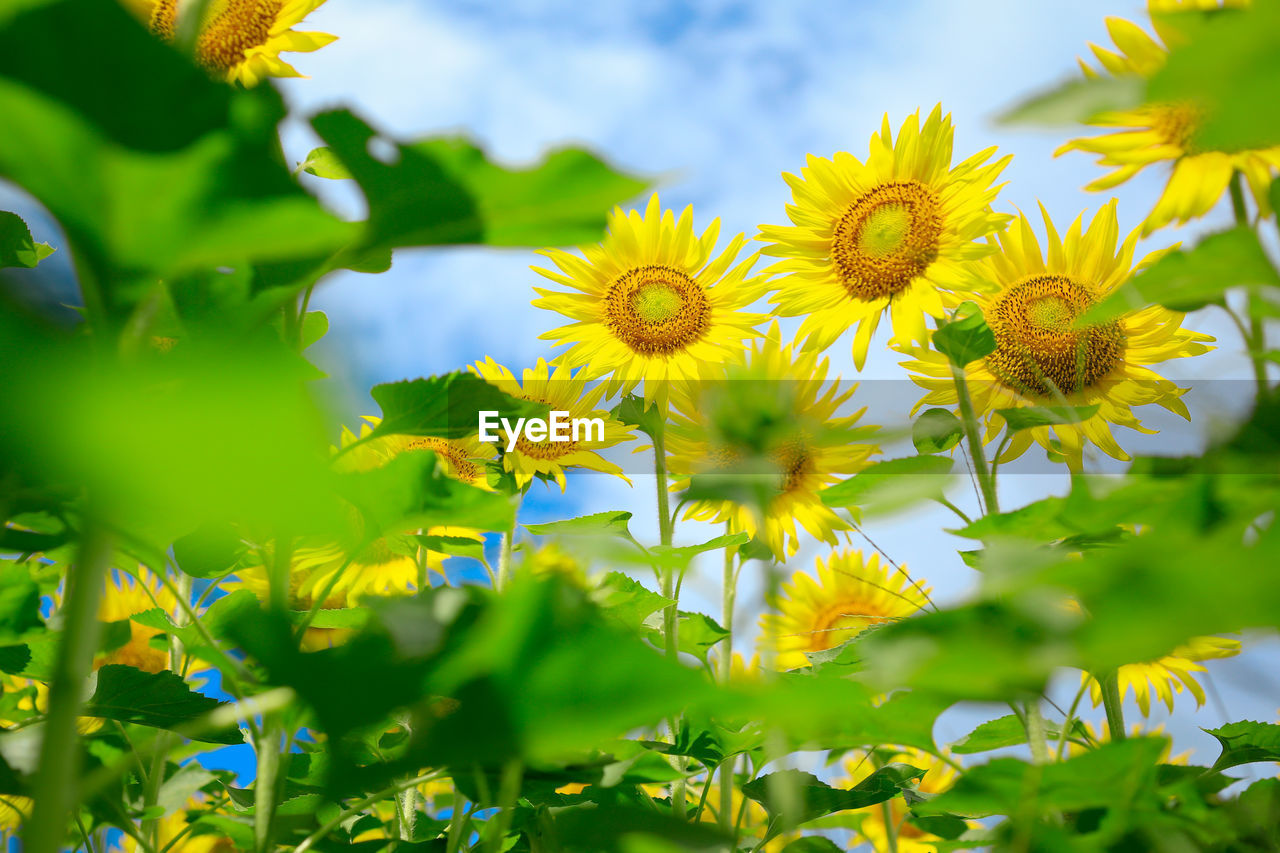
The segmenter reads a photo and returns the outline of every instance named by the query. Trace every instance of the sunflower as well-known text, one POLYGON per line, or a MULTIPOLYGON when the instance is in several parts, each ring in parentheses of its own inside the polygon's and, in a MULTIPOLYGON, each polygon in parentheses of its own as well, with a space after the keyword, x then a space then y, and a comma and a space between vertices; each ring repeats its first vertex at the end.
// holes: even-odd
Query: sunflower
MULTIPOLYGON (((336 40, 337 36, 319 32, 299 32, 291 29, 326 0, 211 0, 204 12, 198 30, 195 47, 195 60, 212 74, 229 82, 239 81, 246 87, 256 86, 264 77, 298 77, 302 75, 279 57, 282 52, 312 52, 336 40)), ((172 42, 176 33, 178 0, 125 0, 125 4, 157 37, 172 42)))
POLYGON ((816 559, 817 579, 799 570, 782 589, 782 597, 768 601, 769 611, 761 615, 761 644, 776 638, 778 669, 795 669, 810 665, 806 654, 832 648, 855 637, 863 630, 912 616, 926 606, 930 589, 909 577, 904 567, 892 570, 873 553, 865 559, 861 551, 848 549, 832 553, 826 562, 816 559))
POLYGON ((871 136, 869 156, 865 164, 847 152, 838 152, 831 160, 810 155, 799 177, 784 172, 783 178, 792 187, 794 203, 786 208, 793 226, 760 225, 760 239, 769 242, 762 254, 783 258, 770 271, 783 274, 771 299, 781 316, 806 316, 798 331, 805 349, 824 351, 849 327, 857 325, 852 352, 859 371, 864 365, 870 341, 886 308, 891 314, 895 341, 924 341, 926 315, 939 316, 962 300, 956 295, 982 287, 968 262, 991 252, 988 245, 976 241, 1002 229, 1010 217, 990 210, 999 188, 992 185, 1011 158, 988 163, 995 149, 987 149, 952 167, 953 130, 950 115, 943 116, 939 105, 921 125, 918 111, 905 120, 895 142, 886 114, 879 134, 871 136))
MULTIPOLYGON (((741 833, 740 846, 746 849, 777 853, 801 836, 796 830, 781 833, 761 845, 770 827, 770 815, 758 801, 745 798, 740 786, 735 785, 730 792, 731 802, 731 819, 741 833)), ((700 823, 715 824, 720 820, 719 811, 721 804, 721 787, 719 781, 708 781, 704 779, 701 784, 689 784, 685 790, 690 811, 702 808, 699 818, 700 823), (703 785, 709 785, 709 791, 703 792, 703 785)))
MULTIPOLYGON (((160 818, 157 825, 156 849, 171 851, 171 853, 234 853, 237 849, 234 841, 229 837, 213 832, 188 830, 189 823, 185 810, 180 810, 160 818)), ((135 853, 141 849, 136 839, 126 834, 121 837, 120 842, 122 853, 135 853)), ((191 799, 185 808, 194 810, 203 809, 202 801, 198 799, 191 799)))
MULTIPOLYGON (((1162 195, 1142 226, 1144 236, 1175 221, 1180 225, 1209 212, 1225 194, 1235 172, 1243 174, 1262 216, 1270 214, 1269 189, 1273 175, 1280 166, 1280 146, 1232 151, 1205 150, 1196 139, 1202 111, 1190 103, 1150 103, 1130 109, 1104 113, 1089 120, 1088 125, 1116 129, 1100 136, 1072 139, 1056 149, 1055 156, 1074 150, 1099 155, 1098 163, 1114 170, 1086 185, 1088 191, 1102 191, 1114 188, 1153 164, 1167 162, 1173 167, 1162 195)), ((1086 77, 1097 77, 1104 72, 1117 77, 1133 75, 1149 80, 1165 65, 1169 49, 1132 22, 1111 16, 1105 21, 1118 52, 1095 45, 1090 46, 1103 71, 1096 70, 1080 61, 1086 77)), ((1155 19, 1166 44, 1179 38, 1167 15, 1155 19)), ((1208 8, 1208 3, 1177 3, 1178 8, 1208 8)), ((1170 11, 1158 5, 1159 12, 1170 11)))
POLYGON ((107 578, 98 616, 101 622, 117 622, 128 620, 130 639, 120 647, 97 657, 94 662, 94 668, 109 664, 124 664, 152 674, 168 669, 170 664, 169 653, 166 648, 153 645, 152 640, 165 632, 133 621, 132 617, 158 607, 171 617, 176 615, 177 601, 171 592, 147 569, 141 568, 137 579, 123 573, 113 573, 107 578))
MULTIPOLYGON (((422 569, 444 576, 443 563, 449 556, 421 546, 414 534, 419 531, 406 531, 402 534, 384 536, 362 544, 354 554, 349 546, 335 542, 307 542, 293 549, 290 560, 288 606, 294 610, 309 611, 323 594, 320 610, 339 610, 356 606, 363 597, 411 594, 419 588, 422 569)), ((380 467, 401 453, 431 451, 445 474, 473 486, 490 490, 482 463, 495 452, 492 447, 469 438, 459 440, 394 434, 369 440, 373 428, 381 421, 375 417, 365 417, 359 435, 343 428, 333 467, 340 471, 366 471, 380 467)), ((223 585, 229 590, 248 589, 264 602, 270 596, 271 547, 258 551, 259 560, 237 570, 235 579, 223 585)), ((350 632, 340 628, 311 627, 303 638, 304 649, 324 648, 344 641, 350 632)), ((426 535, 463 538, 484 542, 482 533, 470 528, 435 526, 420 531, 426 535)))
POLYGON ((644 214, 617 208, 609 215, 607 236, 599 246, 582 247, 583 257, 553 248, 541 251, 560 271, 532 267, 537 273, 575 292, 535 288, 540 297, 531 304, 563 314, 575 321, 540 336, 568 348, 558 356, 555 363, 586 370, 585 380, 610 374, 607 395, 630 391, 643 381, 646 400, 657 400, 665 391, 665 382, 710 376, 721 362, 740 360, 745 341, 756 336, 755 328, 764 318, 741 310, 760 296, 762 283, 747 276, 757 257, 753 254, 734 266, 745 236, 735 236, 724 251, 712 258, 720 227, 717 219, 699 236, 694 233, 691 207, 686 207, 678 221, 671 210, 663 211, 655 193, 644 214))
MULTIPOLYGON (((884 805, 875 805, 858 811, 862 818, 856 833, 878 853, 895 849, 901 853, 936 853, 936 844, 944 840, 920 828, 908 820, 908 807, 903 796, 886 801, 890 819, 895 827, 896 846, 889 843, 884 805)), ((886 763, 903 763, 926 772, 917 785, 918 791, 931 795, 940 794, 950 789, 957 779, 958 771, 938 757, 915 748, 902 748, 900 752, 886 758, 886 763)), ((836 787, 850 787, 871 775, 876 769, 865 752, 855 752, 845 759, 843 766, 847 776, 836 782, 836 787)))
POLYGON ((34 807, 34 801, 29 798, 17 795, 5 794, 0 796, 0 838, 7 838, 19 831, 25 821, 30 815, 34 807))
MULTIPOLYGON (((1167 734, 1163 724, 1148 727, 1144 722, 1138 722, 1129 726, 1128 738, 1155 737, 1170 738, 1157 760, 1157 764, 1187 765, 1194 750, 1187 750, 1176 755, 1172 753, 1173 743, 1171 736, 1167 734)), ((1109 728, 1105 723, 1097 726, 1086 720, 1077 720, 1085 729, 1091 742, 1099 745, 1111 741, 1109 728)), ((1089 747, 1075 740, 1069 740, 1066 751, 1069 757, 1076 757, 1091 751, 1089 747)))
MULTIPOLYGON (((1201 661, 1236 656, 1241 650, 1241 641, 1217 636, 1202 636, 1193 638, 1163 657, 1149 661, 1121 666, 1118 671, 1119 694, 1122 702, 1126 693, 1131 690, 1143 715, 1148 717, 1153 695, 1164 703, 1172 713, 1175 693, 1181 693, 1184 687, 1195 697, 1198 707, 1204 704, 1206 696, 1203 689, 1195 677, 1195 673, 1208 671, 1201 661)), ((1096 708, 1102 701, 1101 685, 1088 673, 1083 673, 1083 682, 1089 685, 1091 696, 1096 708)))
POLYGON ((564 492, 566 486, 564 468, 579 468, 615 475, 630 483, 619 466, 605 459, 595 452, 634 439, 632 428, 616 420, 607 411, 595 409, 605 391, 603 382, 586 391, 586 372, 580 369, 575 377, 568 367, 561 365, 553 370, 541 357, 534 368, 525 368, 522 383, 505 367, 489 358, 472 366, 473 372, 512 397, 547 404, 552 412, 567 412, 570 419, 601 419, 604 433, 593 435, 593 429, 585 429, 580 438, 563 441, 531 441, 523 435, 519 437, 513 451, 503 453, 503 468, 514 475, 518 486, 522 488, 539 475, 553 478, 564 492))
MULTIPOLYGON (((985 272, 996 289, 975 299, 995 336, 997 351, 965 367, 974 409, 986 422, 985 442, 993 440, 1005 422, 996 409, 1029 406, 1099 407, 1081 423, 1040 427, 1014 432, 1000 462, 1018 458, 1035 440, 1079 471, 1085 442, 1090 442, 1115 459, 1129 459, 1110 431, 1111 423, 1150 434, 1133 413, 1131 407, 1155 403, 1188 419, 1190 415, 1180 397, 1186 390, 1159 376, 1148 365, 1207 352, 1213 337, 1180 328, 1183 314, 1154 305, 1099 324, 1079 327, 1076 319, 1130 278, 1139 229, 1131 233, 1118 248, 1116 205, 1114 199, 1100 210, 1084 233, 1078 216, 1061 240, 1042 206, 1048 241, 1047 262, 1025 214, 999 241, 1000 251, 984 262, 985 272)), ((899 348, 916 359, 902 364, 915 373, 913 380, 929 392, 916 405, 955 405, 957 397, 949 363, 943 354, 923 347, 899 348)), ((1137 268, 1151 264, 1160 253, 1146 256, 1137 268)))
POLYGON ((839 377, 827 384, 828 359, 818 360, 818 353, 793 353, 791 345, 783 346, 776 322, 764 339, 753 343, 745 366, 728 380, 682 385, 673 396, 672 420, 665 439, 676 492, 688 488, 692 476, 733 469, 751 449, 721 431, 715 413, 722 389, 740 379, 745 390, 759 389, 770 395, 771 404, 786 409, 775 414, 766 447, 761 448, 778 473, 777 489, 760 519, 756 507, 728 500, 690 502, 683 518, 727 524, 732 532, 744 532, 765 542, 780 562, 799 548, 797 525, 827 544, 836 545, 835 532, 849 526, 819 499, 818 492, 842 477, 865 468, 879 447, 868 440, 878 427, 856 425, 865 409, 849 414, 840 411, 856 391, 855 385, 841 391, 839 377))

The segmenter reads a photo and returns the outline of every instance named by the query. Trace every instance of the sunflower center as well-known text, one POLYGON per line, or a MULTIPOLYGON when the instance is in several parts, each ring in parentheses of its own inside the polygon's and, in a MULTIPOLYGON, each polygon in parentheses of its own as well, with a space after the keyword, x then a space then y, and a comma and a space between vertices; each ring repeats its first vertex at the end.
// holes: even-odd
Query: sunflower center
POLYGON ((986 317, 996 339, 997 349, 986 360, 987 367, 1002 384, 1019 393, 1042 398, 1056 398, 1056 393, 1071 394, 1093 386, 1105 378, 1124 358, 1125 334, 1116 321, 1075 329, 1075 321, 1097 302, 1097 296, 1092 287, 1081 281, 1060 275, 1040 274, 1021 279, 998 297, 986 317))
POLYGON ((918 181, 906 180, 882 184, 865 193, 849 205, 835 224, 831 248, 831 258, 841 282, 851 297, 863 301, 890 298, 906 289, 937 258, 943 226, 939 199, 932 189, 918 181))
POLYGON ((481 477, 482 469, 464 455, 460 449, 443 438, 427 436, 414 438, 407 445, 407 450, 430 450, 448 462, 456 478, 466 483, 472 483, 481 477))
POLYGON ((660 265, 645 265, 628 271, 617 278, 611 285, 604 301, 604 320, 614 335, 636 353, 648 356, 668 356, 682 351, 702 338, 710 324, 711 306, 705 291, 688 275, 671 267, 660 265))
POLYGON ((1175 146, 1190 154, 1197 153, 1194 143, 1194 137, 1202 121, 1202 111, 1190 104, 1160 104, 1152 107, 1152 128, 1167 144, 1175 146))
POLYGON ((151 14, 148 26, 152 33, 164 41, 172 41, 175 34, 177 0, 157 0, 151 14))
POLYGON ((779 467, 781 476, 780 492, 786 494, 802 487, 806 476, 812 469, 812 461, 803 439, 795 438, 785 442, 774 449, 771 455, 779 467))
POLYGON ((211 71, 225 73, 244 60, 249 50, 266 44, 270 37, 270 32, 282 9, 283 0, 226 0, 223 8, 217 12, 203 29, 197 42, 196 57, 199 63, 211 71))

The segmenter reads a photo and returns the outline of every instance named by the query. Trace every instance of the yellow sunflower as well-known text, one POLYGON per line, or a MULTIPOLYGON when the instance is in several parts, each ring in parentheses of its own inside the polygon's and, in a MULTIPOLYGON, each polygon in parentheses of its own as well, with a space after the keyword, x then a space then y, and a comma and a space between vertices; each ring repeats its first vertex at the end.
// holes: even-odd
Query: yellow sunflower
MULTIPOLYGON (((770 823, 769 814, 761 804, 755 800, 746 798, 736 784, 731 791, 731 819, 740 829, 740 848, 776 853, 801 836, 796 830, 781 833, 762 846, 758 846, 768 832, 770 823)), ((719 822, 719 810, 721 806, 721 787, 718 781, 701 780, 687 785, 686 794, 689 810, 695 810, 701 802, 704 806, 698 820, 702 823, 715 824, 719 822), (704 797, 703 788, 704 784, 710 784, 710 789, 704 797)))
MULTIPOLYGON (((326 0, 211 0, 200 22, 195 48, 196 61, 214 75, 230 82, 238 81, 247 87, 256 86, 264 77, 301 77, 300 73, 280 57, 281 52, 312 52, 332 42, 338 37, 327 33, 294 31, 292 27, 301 23, 306 16, 323 4, 326 0)), ((172 42, 176 32, 178 0, 125 0, 125 5, 161 39, 172 42)))
POLYGON ((597 451, 634 439, 632 428, 616 420, 607 411, 595 409, 606 389, 602 382, 590 390, 586 389, 586 371, 580 369, 575 377, 569 367, 561 365, 553 370, 541 357, 534 368, 525 368, 521 382, 505 367, 488 357, 470 368, 483 379, 513 397, 547 404, 552 412, 567 412, 569 419, 600 419, 603 423, 603 434, 591 428, 583 430, 575 440, 571 431, 569 441, 531 441, 524 434, 519 437, 513 451, 502 453, 503 468, 514 475, 518 486, 522 488, 539 475, 554 478, 564 492, 566 486, 564 468, 579 468, 618 476, 630 483, 619 466, 603 458, 597 451))
MULTIPOLYGON (((1186 391, 1155 373, 1148 365, 1207 352, 1213 337, 1180 328, 1183 314, 1154 305, 1102 323, 1078 328, 1076 319, 1131 278, 1137 229, 1119 245, 1115 199, 1099 211, 1085 232, 1078 216, 1061 239, 1042 206, 1048 241, 1047 261, 1025 215, 998 240, 1000 251, 984 262, 984 272, 996 288, 975 298, 995 336, 997 348, 990 356, 970 363, 965 370, 976 413, 986 421, 984 441, 991 442, 1005 424, 997 409, 1027 406, 1098 406, 1097 412, 1081 423, 1040 427, 1016 432, 999 461, 1017 459, 1035 440, 1079 471, 1085 442, 1120 460, 1129 458, 1109 430, 1112 424, 1151 434, 1132 412, 1132 407, 1154 403, 1189 419, 1189 414, 1180 397, 1186 391)), ((915 358, 902 364, 915 374, 913 380, 929 392, 916 405, 955 405, 957 398, 947 357, 922 347, 899 348, 915 358)), ((1139 269, 1156 260, 1155 252, 1138 264, 1139 269)))
POLYGON ((819 540, 836 545, 835 531, 847 529, 848 525, 819 499, 818 491, 866 467, 879 448, 869 440, 878 427, 857 425, 865 409, 850 414, 842 411, 856 390, 856 385, 841 390, 839 377, 827 383, 828 361, 811 352, 794 353, 791 345, 783 346, 776 322, 763 340, 754 341, 745 366, 728 380, 682 385, 673 396, 672 418, 666 437, 669 467, 675 478, 672 491, 687 489, 694 475, 715 473, 741 463, 744 450, 734 439, 722 435, 713 418, 711 402, 729 382, 766 383, 780 391, 779 404, 788 407, 780 426, 771 433, 765 453, 779 470, 778 490, 768 504, 762 520, 754 506, 728 501, 698 501, 690 503, 683 518, 727 524, 732 532, 744 532, 765 542, 780 562, 797 551, 799 544, 797 525, 819 540))
POLYGON ((795 669, 810 665, 805 654, 832 648, 855 637, 863 630, 912 616, 926 606, 930 588, 910 579, 904 567, 893 570, 874 553, 865 559, 861 551, 847 549, 832 553, 825 563, 820 557, 816 560, 817 578, 799 570, 782 589, 782 597, 768 602, 769 610, 761 616, 761 644, 776 638, 778 669, 795 669))
MULTIPOLYGON (((227 836, 202 831, 198 833, 189 832, 186 810, 179 810, 159 819, 157 827, 156 849, 170 851, 170 853, 233 853, 237 849, 234 841, 227 836)), ((134 838, 126 834, 121 837, 120 842, 122 853, 135 853, 141 849, 134 838)), ((185 808, 194 810, 203 808, 200 799, 191 799, 185 808)))
POLYGON ((104 595, 99 608, 99 620, 103 622, 117 622, 129 619, 130 638, 123 646, 97 657, 94 662, 94 668, 109 664, 122 664, 155 674, 170 667, 169 652, 165 647, 152 645, 152 640, 164 632, 141 624, 130 618, 159 607, 172 618, 176 615, 177 601, 169 590, 149 571, 144 568, 139 571, 140 579, 114 572, 106 579, 104 595))
MULTIPOLYGON (((865 841, 878 853, 885 853, 893 848, 902 853, 936 853, 936 844, 944 840, 921 829, 908 820, 908 806, 900 795, 888 801, 889 819, 895 826, 896 845, 890 845, 886 825, 884 806, 879 804, 860 810, 862 821, 857 831, 860 841, 865 841)), ((887 758, 887 763, 903 763, 925 771, 917 786, 917 790, 929 794, 940 794, 951 788, 959 774, 957 770, 939 758, 916 748, 904 748, 899 752, 887 758)), ((871 775, 876 769, 864 752, 854 752, 842 763, 847 777, 836 782, 837 787, 850 787, 871 775)))
MULTIPOLYGON (((388 535, 366 543, 353 555, 349 547, 337 542, 302 543, 291 554, 288 605, 293 610, 310 611, 320 595, 325 595, 321 610, 338 610, 356 606, 363 597, 409 594, 417 590, 420 582, 419 543, 412 535, 418 531, 405 531, 403 535, 388 535)), ((334 468, 341 471, 365 471, 380 467, 400 453, 432 451, 445 474, 473 486, 489 489, 483 463, 495 453, 492 447, 469 438, 458 440, 392 434, 362 443, 380 421, 375 417, 365 417, 358 436, 344 427, 339 445, 350 450, 335 457, 334 468)), ((235 579, 224 584, 225 589, 249 588, 261 601, 270 598, 269 570, 273 550, 268 547, 260 552, 261 561, 237 570, 235 579)), ((312 628, 304 635, 303 648, 324 648, 344 641, 350 632, 341 628, 312 628)), ((471 539, 483 543, 483 534, 471 528, 436 526, 420 531, 428 535, 471 539)), ((443 564, 448 555, 422 547, 426 571, 444 576, 443 564)))
MULTIPOLYGON (((1175 693, 1181 693, 1184 687, 1195 697, 1198 707, 1204 704, 1206 696, 1203 689, 1195 677, 1195 673, 1208 671, 1201 661, 1236 656, 1241 650, 1241 641, 1217 636, 1193 637, 1188 643, 1155 660, 1121 666, 1117 672, 1121 702, 1131 689, 1144 717, 1149 714, 1153 694, 1172 712, 1175 693)), ((1083 673, 1083 682, 1089 685, 1095 708, 1102 703, 1101 685, 1088 673, 1083 673)))
POLYGON ((672 211, 663 211, 655 193, 644 214, 617 208, 609 215, 607 235, 601 245, 582 247, 583 257, 553 248, 541 252, 558 267, 558 271, 534 267, 536 272, 572 291, 535 288, 540 297, 531 304, 563 314, 574 321, 540 336, 568 348, 558 356, 555 363, 586 370, 585 380, 610 374, 607 395, 630 391, 643 381, 647 400, 660 399, 667 382, 710 376, 719 363, 740 360, 746 340, 755 337, 762 315, 741 311, 761 294, 762 282, 747 276, 757 257, 753 254, 734 266, 745 237, 738 234, 718 256, 713 255, 719 232, 717 219, 699 236, 694 232, 691 206, 676 220, 672 211))
POLYGON ((34 802, 29 798, 17 795, 6 794, 0 796, 0 838, 7 838, 17 833, 34 808, 34 802))
MULTIPOLYGON (((1187 765, 1194 750, 1187 750, 1175 755, 1172 751, 1173 745, 1172 738, 1166 732, 1163 724, 1147 727, 1144 722, 1138 722, 1129 726, 1128 737, 1132 738, 1149 737, 1166 737, 1170 739, 1157 760, 1157 764, 1187 765)), ((1110 741, 1109 727, 1104 723, 1096 726, 1088 721, 1080 720, 1093 743, 1100 744, 1110 741)), ((1092 750, 1076 741, 1068 741, 1066 752, 1069 757, 1076 757, 1092 750)))
POLYGON ((992 185, 1011 158, 988 163, 995 150, 991 147, 952 167, 953 130, 950 115, 943 116, 939 105, 921 125, 918 112, 906 119, 895 141, 886 114, 880 132, 871 137, 869 156, 864 164, 848 152, 838 152, 831 160, 810 155, 799 177, 784 172, 795 202, 786 209, 793 226, 760 225, 760 239, 769 242, 762 254, 783 258, 770 271, 783 274, 771 299, 781 316, 806 316, 798 332, 805 349, 824 351, 850 326, 857 326, 852 352, 859 371, 865 362, 869 343, 886 308, 891 314, 894 341, 925 341, 925 315, 939 316, 962 300, 960 295, 983 286, 968 262, 992 251, 981 239, 1003 228, 1010 217, 990 210, 999 188, 992 185))
MULTIPOLYGON (((1070 140, 1057 149, 1055 156, 1074 150, 1096 154, 1100 165, 1114 168, 1110 173, 1086 185, 1086 190, 1103 191, 1117 186, 1155 163, 1171 163, 1170 176, 1162 195, 1142 226, 1144 236, 1175 221, 1180 225, 1209 212, 1225 194, 1235 171, 1245 176, 1261 215, 1270 214, 1268 192, 1274 173, 1280 166, 1280 146, 1228 152, 1202 149, 1195 139, 1201 113, 1195 105, 1186 103, 1155 103, 1094 116, 1088 123, 1093 126, 1116 129, 1103 135, 1070 140)), ((1148 80, 1165 65, 1169 50, 1135 23, 1112 16, 1105 21, 1118 52, 1095 45, 1089 45, 1102 67, 1102 72, 1080 62, 1086 76, 1097 77, 1104 72, 1116 76, 1135 75, 1148 80)), ((1178 37, 1165 16, 1161 32, 1166 43, 1178 37)), ((1207 8, 1206 3, 1178 4, 1183 8, 1207 8)))

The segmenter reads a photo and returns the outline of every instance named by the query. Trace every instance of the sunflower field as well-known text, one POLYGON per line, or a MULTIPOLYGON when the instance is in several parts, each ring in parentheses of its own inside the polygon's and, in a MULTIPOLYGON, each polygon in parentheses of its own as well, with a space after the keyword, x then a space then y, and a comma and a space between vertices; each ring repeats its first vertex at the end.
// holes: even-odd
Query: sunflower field
MULTIPOLYGON (((1060 156, 1097 161, 1095 214, 1017 208, 1007 200, 1009 153, 958 146, 957 125, 979 120, 928 102, 912 113, 854 115, 870 142, 794 156, 786 206, 754 233, 721 234, 717 211, 666 208, 651 177, 630 174, 583 147, 561 147, 514 169, 460 134, 400 140, 349 106, 294 109, 273 78, 300 76, 290 63, 343 35, 306 30, 320 0, 0 0, 0 184, 56 225, 56 241, 35 240, 30 217, 0 211, 0 820, 8 850, 169 853, 296 850, 670 853, 674 851, 1279 851, 1280 410, 1273 322, 1280 317, 1280 0, 1153 0, 1135 21, 1112 17, 1069 81, 1009 106, 999 121, 1059 133, 1060 156), (546 357, 512 367, 486 356, 451 372, 362 387, 359 419, 340 416, 312 348, 344 317, 312 308, 312 295, 339 274, 375 281, 406 253, 484 246, 522 255, 546 357), (906 565, 876 543, 893 518, 934 526, 972 581, 962 596, 935 595, 928 565, 906 565), (1177 372, 1191 362, 1212 378, 1231 357, 1246 367, 1213 423, 1188 425, 1197 393, 1177 372), (1211 673, 1260 648, 1253 697, 1268 719, 1228 716, 1211 673), (1111 189, 1158 177, 1156 205, 1126 234, 1111 189), (557 514, 555 506, 591 481, 621 486, 628 502, 557 514), (844 381, 830 365, 847 353, 861 373, 870 353, 894 358, 897 381, 844 381), (1176 241, 1163 235, 1229 209, 1233 224, 1176 241), (38 288, 57 262, 75 296, 68 305, 38 288), (1171 729, 1205 731, 1214 749, 1176 750, 1171 729), (1029 471, 1055 483, 1031 500, 1012 478, 1029 471), (324 144, 298 153, 282 141, 299 127, 324 144), (359 216, 338 215, 328 193, 358 199, 359 216), (1230 337, 1198 331, 1209 317, 1229 320, 1230 337), (1194 445, 1163 442, 1175 422, 1194 445)), ((471 286, 442 277, 420 283, 424 294, 471 286)), ((775 173, 733 179, 778 184, 775 173)))

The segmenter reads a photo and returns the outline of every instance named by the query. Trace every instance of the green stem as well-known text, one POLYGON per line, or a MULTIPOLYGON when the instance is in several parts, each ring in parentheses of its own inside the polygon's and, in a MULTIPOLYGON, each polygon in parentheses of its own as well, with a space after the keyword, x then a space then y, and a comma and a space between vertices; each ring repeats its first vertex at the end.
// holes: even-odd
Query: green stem
POLYGON ((999 508, 994 479, 988 466, 965 376, 963 370, 955 365, 951 365, 952 376, 956 388, 962 424, 973 462, 973 467, 986 505, 985 510, 987 514, 999 513, 999 508))
MULTIPOLYGON (((1238 322, 1251 363, 1260 398, 1268 393, 1267 365, 1262 353, 1266 352, 1265 329, 1260 311, 1256 310, 1260 296, 1257 287, 1251 286, 1247 289, 1247 297, 1248 329, 1238 322)), ((1249 227, 1247 211, 1245 204, 1241 173, 1237 170, 1232 176, 1229 186, 1233 212, 1237 226, 1249 227)))
POLYGON ((1126 739, 1126 733, 1123 715, 1122 701, 1119 690, 1118 671, 1113 669, 1107 673, 1095 676, 1100 684, 1111 742, 1119 742, 1126 739))
POLYGON ((1040 711, 1038 698, 1033 698, 1024 703, 1023 712, 1024 725, 1027 733, 1033 764, 1041 765, 1048 763, 1050 758, 1048 748, 1045 722, 1040 711))
MULTIPOLYGON (((398 782, 390 787, 377 792, 355 803, 341 812, 308 836, 295 848, 294 853, 304 853, 319 841, 323 839, 343 822, 367 807, 401 791, 438 777, 440 771, 431 773, 398 782)), ((455 813, 459 807, 455 802, 455 813)))
POLYGON ((510 827, 513 809, 520 791, 523 772, 523 763, 518 759, 511 759, 503 767, 499 790, 499 810, 493 819, 495 823, 488 845, 491 853, 500 853, 504 848, 504 839, 510 827))
POLYGON ((1085 681, 1077 692, 1067 713, 1064 720, 1057 749, 1057 759, 1062 760, 1076 717, 1076 712, 1080 703, 1088 689, 1088 681, 1085 681))
POLYGON ((91 516, 83 533, 78 558, 68 571, 63 613, 65 627, 58 647, 50 690, 47 716, 36 775, 32 786, 33 813, 25 828, 22 848, 33 853, 55 853, 62 845, 70 813, 77 804, 80 754, 76 724, 82 705, 84 683, 90 673, 99 638, 100 626, 97 613, 112 552, 110 533, 91 516))
POLYGON ((513 543, 516 527, 515 519, 518 515, 522 496, 517 496, 513 518, 512 531, 502 533, 499 557, 497 583, 499 590, 507 587, 513 578, 514 568, 512 563, 513 543))
POLYGON ((260 736, 255 743, 257 755, 257 774, 254 784, 255 799, 254 832, 256 853, 268 853, 274 848, 275 813, 277 802, 277 787, 280 762, 280 745, 282 730, 279 716, 276 712, 264 715, 260 736))
POLYGON ((885 827, 887 850, 891 853, 897 853, 898 849, 898 828, 894 821, 890 801, 886 800, 879 805, 881 805, 885 827))
MULTIPOLYGON (((722 626, 727 632, 722 642, 722 652, 719 662, 719 677, 721 682, 726 684, 730 681, 732 670, 734 616, 736 605, 736 593, 737 573, 735 569, 735 549, 726 547, 723 570, 722 589, 722 626)), ((721 762, 719 797, 719 823, 725 834, 732 833, 732 808, 734 785, 734 759, 732 756, 721 762)))
MULTIPOLYGON (((653 435, 657 507, 660 541, 664 551, 673 544, 673 526, 669 503, 668 482, 665 453, 665 425, 666 417, 664 412, 659 426, 653 435)), ((678 605, 675 569, 670 566, 663 566, 660 571, 661 577, 661 595, 673 602, 663 610, 663 632, 666 656, 672 660, 678 660, 678 605)), ((681 776, 672 783, 671 805, 673 814, 682 819, 687 818, 685 778, 681 776)), ((679 721, 677 714, 668 721, 672 744, 678 739, 679 721)))

